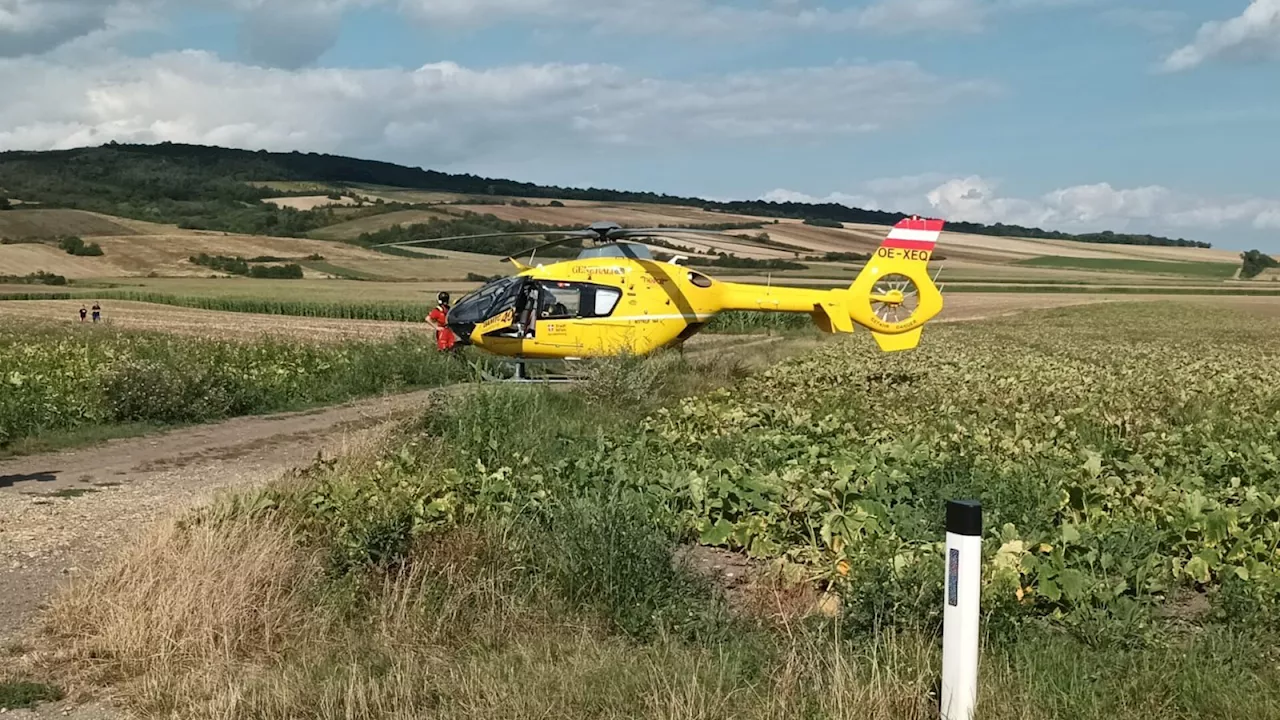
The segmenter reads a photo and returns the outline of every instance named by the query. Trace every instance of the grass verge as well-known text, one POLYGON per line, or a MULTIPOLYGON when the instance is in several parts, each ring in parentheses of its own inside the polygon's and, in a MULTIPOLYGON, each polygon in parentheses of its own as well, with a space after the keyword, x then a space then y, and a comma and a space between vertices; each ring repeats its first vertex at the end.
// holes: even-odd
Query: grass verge
POLYGON ((0 448, 0 459, 91 446, 110 440, 140 437, 170 430, 181 426, 155 423, 138 422, 134 423, 106 424, 89 425, 71 429, 45 430, 21 437, 0 448))

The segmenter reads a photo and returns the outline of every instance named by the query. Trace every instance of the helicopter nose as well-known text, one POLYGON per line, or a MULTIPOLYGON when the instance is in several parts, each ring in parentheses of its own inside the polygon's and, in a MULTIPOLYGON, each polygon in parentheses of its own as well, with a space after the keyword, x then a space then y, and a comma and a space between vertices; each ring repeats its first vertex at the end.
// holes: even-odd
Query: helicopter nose
POLYGON ((453 323, 446 326, 453 332, 457 339, 457 344, 466 345, 472 344, 471 336, 475 327, 475 323, 453 323))

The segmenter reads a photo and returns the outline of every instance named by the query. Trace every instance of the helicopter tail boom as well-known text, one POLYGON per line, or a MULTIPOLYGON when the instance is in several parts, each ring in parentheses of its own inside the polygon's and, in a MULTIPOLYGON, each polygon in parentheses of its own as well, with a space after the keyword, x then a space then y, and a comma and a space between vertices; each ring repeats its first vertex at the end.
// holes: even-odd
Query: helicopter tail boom
POLYGON ((910 350, 919 344, 924 324, 942 310, 942 295, 928 274, 928 264, 944 222, 913 217, 900 221, 889 233, 848 289, 825 290, 722 282, 719 310, 745 310, 775 312, 803 312, 809 314, 822 331, 830 333, 853 333, 856 325, 868 328, 882 351, 910 350))

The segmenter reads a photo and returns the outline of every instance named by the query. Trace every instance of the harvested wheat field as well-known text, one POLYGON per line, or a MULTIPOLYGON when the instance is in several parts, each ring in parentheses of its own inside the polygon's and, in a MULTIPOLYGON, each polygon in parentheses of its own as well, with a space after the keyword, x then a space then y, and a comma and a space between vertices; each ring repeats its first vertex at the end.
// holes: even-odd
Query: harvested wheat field
MULTIPOLYGON (((424 341, 432 339, 431 328, 424 323, 330 319, 202 310, 131 301, 109 301, 102 303, 104 320, 107 327, 129 330, 146 330, 205 337, 253 340, 266 335, 329 342, 357 339, 384 340, 406 332, 421 333, 424 341)), ((48 321, 79 324, 78 308, 92 304, 92 300, 35 300, 0 302, 0 321, 19 319, 48 321)))
POLYGON ((58 209, 15 209, 0 213, 0 238, 18 239, 33 238, 53 238, 70 235, 81 236, 122 236, 139 234, 139 223, 101 214, 78 210, 58 209))
POLYGON ((305 211, 325 207, 356 205, 358 201, 348 196, 342 196, 336 200, 325 195, 317 195, 315 196, 298 196, 273 198, 263 201, 282 207, 305 211))
POLYGON ((375 232, 399 225, 405 226, 430 222, 433 219, 448 219, 456 216, 444 211, 420 210, 400 210, 373 216, 355 219, 322 228, 311 232, 310 237, 325 240, 351 240, 362 234, 375 232))

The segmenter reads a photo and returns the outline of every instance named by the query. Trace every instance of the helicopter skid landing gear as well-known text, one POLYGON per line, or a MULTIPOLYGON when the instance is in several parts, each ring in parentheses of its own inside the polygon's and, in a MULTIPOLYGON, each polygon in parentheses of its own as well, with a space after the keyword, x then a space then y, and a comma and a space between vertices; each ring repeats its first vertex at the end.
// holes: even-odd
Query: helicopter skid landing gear
POLYGON ((487 373, 483 374, 485 380, 495 382, 520 383, 530 384, 535 383, 554 383, 559 384, 572 383, 575 379, 570 376, 550 373, 539 373, 535 375, 530 374, 528 365, 531 361, 524 359, 510 361, 514 368, 514 374, 510 377, 496 377, 487 373))

